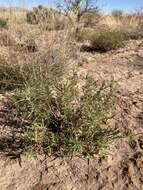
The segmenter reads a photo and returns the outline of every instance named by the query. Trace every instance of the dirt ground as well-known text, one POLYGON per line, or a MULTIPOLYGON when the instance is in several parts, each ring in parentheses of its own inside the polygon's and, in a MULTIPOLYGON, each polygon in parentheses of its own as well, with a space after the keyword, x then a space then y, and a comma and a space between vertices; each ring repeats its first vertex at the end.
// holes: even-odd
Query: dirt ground
POLYGON ((97 158, 93 159, 74 158, 68 162, 60 159, 51 160, 53 159, 40 156, 36 159, 32 158, 27 158, 21 155, 21 141, 20 137, 21 129, 14 123, 19 121, 10 118, 11 113, 2 105, 7 100, 6 95, 1 95, 0 100, 1 104, 0 111, 0 121, 1 125, 0 130, 0 150, 1 154, 0 161, 0 189, 3 190, 142 190, 143 188, 143 41, 131 41, 125 48, 107 53, 96 53, 81 51, 80 58, 81 72, 91 71, 96 80, 109 80, 113 79, 118 82, 118 89, 119 103, 114 117, 107 124, 111 124, 119 128, 123 128, 128 131, 131 131, 133 135, 129 138, 123 138, 114 144, 112 144, 107 152, 107 156, 104 159, 102 155, 97 155, 97 158), (7 121, 4 125, 4 120, 7 121))

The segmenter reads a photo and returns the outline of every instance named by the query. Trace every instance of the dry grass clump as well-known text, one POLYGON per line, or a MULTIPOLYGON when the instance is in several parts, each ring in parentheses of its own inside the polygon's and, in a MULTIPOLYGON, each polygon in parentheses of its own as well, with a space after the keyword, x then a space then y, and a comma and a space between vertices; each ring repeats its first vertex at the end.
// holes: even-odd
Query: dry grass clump
POLYGON ((116 50, 117 49, 125 46, 126 42, 126 41, 131 40, 135 40, 142 39, 143 37, 143 33, 141 32, 130 31, 122 30, 114 30, 110 31, 110 30, 108 31, 104 31, 98 34, 99 33, 93 33, 90 36, 89 40, 91 45, 91 49, 96 51, 105 52, 112 50, 116 50))
POLYGON ((37 24, 41 22, 45 21, 49 19, 51 19, 51 10, 48 9, 48 8, 41 6, 37 6, 39 7, 34 7, 32 11, 27 12, 26 18, 27 16, 27 22, 29 22, 31 24, 37 24))
POLYGON ((117 30, 122 29, 131 30, 135 30, 139 29, 140 25, 143 21, 142 22, 142 17, 140 17, 142 16, 138 17, 134 15, 123 15, 125 14, 118 16, 108 15, 103 18, 100 23, 100 25, 105 25, 113 29, 119 29, 117 30))
MULTIPOLYGON (((13 90, 17 88, 22 88, 24 84, 28 83, 30 79, 34 79, 41 76, 46 75, 49 70, 56 70, 59 72, 64 72, 64 64, 68 65, 68 62, 71 58, 73 61, 74 49, 70 47, 66 42, 58 37, 56 32, 56 39, 54 34, 46 33, 43 32, 39 29, 27 28, 27 32, 20 27, 16 27, 12 34, 11 34, 15 40, 13 44, 7 44, 7 46, 2 46, 5 44, 2 44, 0 54, 0 90, 13 90), (62 42, 62 47, 61 45, 62 42)), ((10 30, 6 33, 9 34, 10 30)), ((12 30, 12 27, 9 28, 12 30)), ((41 78, 38 79, 41 80, 41 78)), ((68 66, 67 69, 68 71, 68 66)))
POLYGON ((61 62, 63 56, 65 55, 60 55, 60 51, 54 50, 51 47, 51 50, 45 50, 45 52, 41 51, 36 52, 32 50, 26 49, 24 52, 22 49, 22 51, 18 49, 14 50, 13 49, 6 53, 7 49, 5 49, 5 51, 0 54, 0 90, 13 90, 16 88, 22 88, 25 84, 29 82, 29 80, 41 80, 42 77, 55 68, 57 68, 58 72, 62 72, 62 66, 64 69, 64 62, 61 62))
POLYGON ((11 8, 0 8, 0 18, 1 18, 8 21, 8 23, 12 21, 19 22, 24 22, 26 15, 27 11, 23 9, 18 8, 14 8, 10 7, 11 8))
POLYGON ((8 46, 6 47, 11 46, 14 44, 14 40, 10 33, 7 31, 3 30, 1 31, 0 32, 0 46, 6 46, 4 47, 8 46))
POLYGON ((21 67, 20 69, 19 65, 14 64, 12 65, 5 63, 1 64, 0 65, 0 90, 13 90, 13 89, 21 87, 28 78, 28 77, 27 75, 27 79, 24 73, 24 72, 28 72, 23 70, 21 72, 21 67))
MULTIPOLYGON (((3 52, 3 54, 0 54, 0 90, 2 91, 9 90, 13 90, 16 88, 20 88, 29 80, 31 72, 30 67, 32 67, 32 65, 25 64, 19 56, 19 55, 14 52, 9 50, 8 55, 3 52)), ((7 50, 8 49, 4 50, 7 51, 7 50)))

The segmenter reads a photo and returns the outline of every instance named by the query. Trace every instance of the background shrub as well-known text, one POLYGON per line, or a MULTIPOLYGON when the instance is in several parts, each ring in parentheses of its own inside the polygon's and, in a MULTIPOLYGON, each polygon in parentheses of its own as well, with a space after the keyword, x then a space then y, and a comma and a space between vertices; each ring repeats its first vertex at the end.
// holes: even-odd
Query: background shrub
POLYGON ((27 22, 31 24, 37 24, 44 21, 48 19, 50 19, 51 13, 49 9, 40 5, 38 7, 34 7, 32 11, 27 12, 27 22))
POLYGON ((123 30, 121 31, 125 38, 125 40, 135 40, 142 39, 143 37, 143 32, 142 31, 134 30, 123 30))
POLYGON ((125 34, 119 31, 106 31, 104 32, 99 33, 101 34, 96 35, 96 34, 91 37, 90 41, 92 48, 92 49, 97 50, 102 52, 102 51, 104 52, 119 48, 124 46, 124 41, 126 38, 125 34))
POLYGON ((4 19, 0 18, 0 29, 3 28, 7 28, 7 21, 4 19))
POLYGON ((46 7, 40 5, 37 7, 33 8, 33 10, 28 12, 26 16, 27 18, 27 22, 31 24, 40 24, 40 28, 41 27, 45 29, 50 30, 54 29, 56 30, 60 30, 64 29, 66 23, 65 18, 63 20, 63 15, 57 11, 53 9, 50 9, 46 7))
POLYGON ((122 10, 113 10, 112 12, 112 16, 119 19, 124 16, 124 14, 122 10))

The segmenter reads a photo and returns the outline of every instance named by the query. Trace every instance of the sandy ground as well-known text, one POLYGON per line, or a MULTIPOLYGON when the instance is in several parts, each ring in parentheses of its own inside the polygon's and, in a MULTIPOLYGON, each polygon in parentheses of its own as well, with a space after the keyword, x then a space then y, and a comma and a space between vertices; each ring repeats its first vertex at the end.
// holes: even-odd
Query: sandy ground
POLYGON ((15 119, 10 119, 10 114, 6 108, 2 106, 4 101, 8 101, 6 97, 1 95, 0 102, 1 102, 0 119, 1 124, 0 133, 0 150, 1 154, 0 161, 0 189, 5 190, 142 190, 143 188, 143 41, 131 41, 125 48, 103 54, 99 53, 81 52, 80 57, 81 72, 91 71, 96 80, 109 80, 113 79, 118 82, 118 89, 119 103, 114 117, 108 122, 118 127, 123 128, 128 131, 132 131, 134 135, 130 138, 119 139, 115 144, 111 145, 108 151, 106 158, 97 155, 97 158, 88 160, 80 158, 74 158, 68 162, 58 159, 53 160, 42 156, 35 159, 28 159, 21 155, 22 141, 20 138, 21 129, 15 126, 18 121, 15 119), (5 124, 3 120, 7 121, 5 124))

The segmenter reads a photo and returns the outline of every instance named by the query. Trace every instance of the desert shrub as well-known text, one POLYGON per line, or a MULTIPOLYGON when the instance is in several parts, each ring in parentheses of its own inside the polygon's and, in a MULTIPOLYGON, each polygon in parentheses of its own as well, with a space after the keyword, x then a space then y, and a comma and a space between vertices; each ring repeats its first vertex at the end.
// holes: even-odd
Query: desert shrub
POLYGON ((124 34, 126 40, 131 40, 129 39, 134 40, 142 39, 143 37, 143 33, 140 31, 136 30, 128 31, 124 31, 123 29, 122 33, 124 34))
POLYGON ((53 29, 58 30, 62 30, 65 26, 65 24, 64 20, 66 19, 63 19, 63 15, 61 14, 57 11, 53 9, 50 9, 46 7, 42 6, 38 6, 38 7, 33 8, 33 10, 28 12, 26 16, 27 18, 27 22, 31 24, 40 24, 40 28, 41 27, 47 30, 51 30, 53 29))
POLYGON ((96 35, 96 34, 91 36, 93 37, 90 40, 90 44, 91 42, 92 49, 105 52, 108 51, 119 48, 124 46, 124 41, 126 38, 125 34, 123 32, 117 31, 107 31, 103 32, 105 31, 101 32, 100 34, 96 35))
POLYGON ((45 7, 39 5, 38 7, 34 7, 32 11, 27 12, 27 22, 31 24, 37 24, 44 21, 48 19, 50 19, 51 15, 51 13, 49 9, 45 7))
POLYGON ((90 29, 84 29, 80 31, 79 32, 77 35, 77 41, 81 41, 81 42, 90 40, 91 39, 94 34, 95 36, 95 32, 90 29))
POLYGON ((98 10, 94 11, 91 11, 87 12, 82 16, 81 21, 84 25, 84 27, 92 27, 96 25, 97 25, 97 22, 98 24, 101 19, 101 15, 98 10))
POLYGON ((116 18, 121 18, 123 15, 124 17, 123 12, 122 10, 113 10, 112 12, 112 16, 116 18))
POLYGON ((7 28, 7 21, 1 18, 0 19, 0 29, 3 28, 7 28))
POLYGON ((43 153, 53 156, 69 156, 78 155, 91 156, 99 152, 103 148, 107 147, 109 142, 118 137, 119 137, 119 131, 105 126, 105 124, 114 106, 115 102, 114 89, 113 84, 103 84, 100 86, 92 79, 94 78, 88 76, 80 78, 75 72, 69 76, 63 79, 58 77, 52 76, 40 81, 40 80, 32 82, 24 87, 25 88, 17 92, 13 98, 16 111, 18 117, 27 122, 27 126, 25 136, 25 151, 36 153, 43 153), (78 82, 82 82, 82 85, 78 82))

